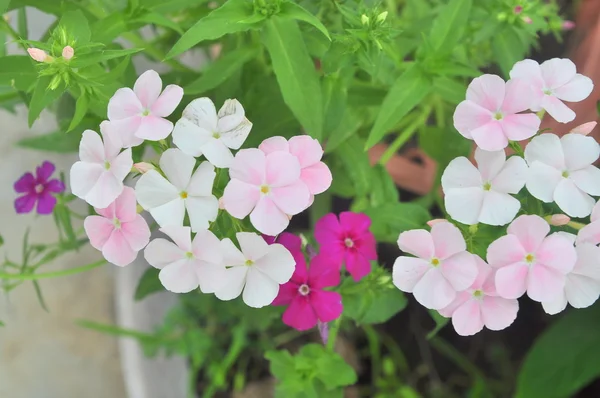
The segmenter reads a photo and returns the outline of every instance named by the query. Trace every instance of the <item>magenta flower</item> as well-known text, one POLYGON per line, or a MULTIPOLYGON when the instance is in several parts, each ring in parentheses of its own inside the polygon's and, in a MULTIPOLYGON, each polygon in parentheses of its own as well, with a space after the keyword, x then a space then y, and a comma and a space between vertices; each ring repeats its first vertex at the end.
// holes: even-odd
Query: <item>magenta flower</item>
POLYGON ((51 214, 58 200, 51 194, 62 193, 65 189, 64 183, 58 179, 49 179, 55 170, 54 164, 48 161, 44 161, 41 166, 36 167, 36 176, 29 172, 25 174, 18 180, 14 183, 14 188, 17 193, 25 193, 16 199, 14 203, 16 212, 20 214, 24 213, 28 213, 32 211, 37 201, 37 214, 51 214))
POLYGON ((299 249, 301 244, 299 237, 290 234, 281 243, 292 253, 296 262, 295 271, 290 281, 281 286, 278 295, 272 303, 274 305, 289 305, 283 315, 283 323, 298 330, 307 330, 316 326, 318 321, 325 323, 337 319, 343 312, 341 295, 336 292, 324 290, 323 288, 337 286, 340 282, 340 275, 337 265, 330 260, 327 256, 319 255, 313 258, 308 269, 304 257, 299 249))
POLYGON ((377 260, 376 246, 376 242, 373 235, 369 230, 371 222, 370 218, 366 215, 361 213, 341 212, 339 219, 332 213, 326 215, 317 222, 315 228, 315 238, 320 246, 320 254, 327 255, 333 263, 338 264, 340 268, 345 263, 347 271, 351 274, 354 280, 358 281, 368 274, 371 270, 370 260, 377 260))

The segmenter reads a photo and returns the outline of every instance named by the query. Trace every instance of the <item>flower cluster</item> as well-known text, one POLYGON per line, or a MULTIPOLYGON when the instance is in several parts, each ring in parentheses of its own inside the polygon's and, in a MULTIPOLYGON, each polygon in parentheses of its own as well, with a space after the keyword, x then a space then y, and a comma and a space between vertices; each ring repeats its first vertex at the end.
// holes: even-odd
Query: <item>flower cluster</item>
MULTIPOLYGON (((159 279, 166 289, 180 294, 199 288, 202 293, 213 293, 222 300, 231 300, 241 295, 247 306, 258 307, 269 305, 278 295, 281 285, 291 280, 299 258, 294 250, 279 243, 267 244, 259 233, 277 236, 288 226, 290 218, 308 208, 316 195, 328 189, 333 180, 329 168, 321 161, 323 150, 319 142, 307 136, 292 137, 289 141, 282 137, 271 137, 257 148, 241 149, 252 128, 241 104, 235 99, 227 100, 218 113, 210 98, 194 99, 183 111, 182 118, 174 124, 167 119, 179 105, 183 97, 183 88, 171 84, 163 90, 160 76, 152 69, 140 75, 133 88, 120 88, 109 101, 106 121, 100 123, 100 134, 90 130, 83 132, 79 150, 80 160, 73 165, 70 172, 71 191, 94 207, 97 214, 86 217, 84 227, 92 246, 101 251, 106 260, 118 266, 130 265, 141 250, 149 264, 160 270, 159 279), (157 165, 142 162, 133 164, 132 149, 145 141, 158 141, 162 151, 157 165), (147 210, 166 237, 152 240, 149 225, 138 211, 147 210), (230 217, 236 231, 211 230, 218 217, 230 217), (229 169, 229 180, 224 188, 215 188, 217 174, 222 168, 229 169), (125 178, 132 173, 141 174, 133 189, 125 185, 125 178), (248 216, 256 232, 235 221, 248 216), (170 148, 167 140, 171 134, 174 147, 170 148), (224 209, 230 216, 219 214, 224 209), (220 200, 215 194, 223 191, 220 200)), ((348 249, 359 254, 362 230, 356 230, 356 246, 348 249)), ((339 267, 345 258, 332 257, 339 267)), ((373 257, 374 249, 363 256, 368 259, 373 257)))
POLYGON ((559 122, 566 123, 574 119, 576 114, 563 103, 581 101, 591 94, 593 84, 589 78, 576 73, 575 66, 569 59, 553 59, 540 64, 531 60, 519 61, 511 71, 508 83, 494 75, 485 75, 473 80, 467 89, 466 100, 457 106, 454 116, 455 127, 460 134, 476 142, 475 165, 468 158, 460 157, 450 162, 442 176, 445 207, 449 216, 457 222, 469 226, 463 229, 471 242, 476 239, 479 223, 497 227, 509 225, 483 252, 486 262, 469 247, 460 229, 454 223, 431 220, 431 231, 415 230, 403 232, 398 239, 399 249, 415 257, 401 256, 395 262, 393 272, 394 284, 402 291, 411 292, 420 304, 452 319, 455 330, 462 335, 471 335, 483 329, 499 330, 508 327, 517 317, 518 299, 526 293, 530 299, 541 303, 545 311, 552 314, 562 311, 568 303, 577 308, 588 307, 600 297, 600 235, 600 206, 592 196, 600 196, 600 171, 594 164, 600 156, 600 145, 588 135, 596 123, 587 123, 562 136, 539 132, 540 116, 526 111, 546 112, 559 122), (560 230, 552 231, 552 226, 564 226, 579 230, 577 236, 560 230), (551 203, 566 214, 553 214, 552 208, 543 206, 551 203), (589 224, 571 221, 571 217, 583 219, 591 215, 589 224), (518 153, 507 158, 505 150, 508 145, 518 153), (523 151, 517 141, 531 139, 523 151))

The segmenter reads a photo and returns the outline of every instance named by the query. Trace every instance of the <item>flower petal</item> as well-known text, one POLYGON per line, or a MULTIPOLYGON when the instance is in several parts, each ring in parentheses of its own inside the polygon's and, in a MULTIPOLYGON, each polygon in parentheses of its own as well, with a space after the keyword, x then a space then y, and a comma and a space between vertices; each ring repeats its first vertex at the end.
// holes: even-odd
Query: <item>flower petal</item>
POLYGON ((360 281, 364 276, 368 275, 371 271, 371 262, 358 251, 354 252, 349 251, 346 255, 346 269, 350 274, 354 280, 356 282, 360 281))
POLYGON ((251 149, 245 149, 238 151, 230 167, 230 175, 231 179, 237 179, 252 185, 260 186, 265 182, 266 158, 265 154, 258 149, 253 148, 251 149))
POLYGON ((562 294, 565 287, 565 275, 556 270, 540 264, 533 264, 530 269, 527 284, 527 293, 530 298, 535 301, 541 302, 554 300, 562 294))
POLYGON ((262 237, 255 233, 247 232, 240 232, 235 235, 240 245, 241 250, 244 255, 246 259, 253 261, 257 261, 270 252, 270 245, 267 244, 262 237))
POLYGON ((485 192, 482 187, 472 187, 470 188, 459 188, 446 190, 444 200, 446 210, 453 219, 461 223, 469 225, 473 225, 479 223, 480 214, 485 192))
POLYGON ((284 137, 280 136, 274 136, 266 139, 262 141, 258 148, 266 154, 269 154, 276 151, 280 151, 289 152, 289 146, 288 142, 284 137))
POLYGON ((471 139, 473 138, 471 132, 490 123, 493 119, 493 114, 494 113, 471 101, 467 100, 460 103, 457 107, 454 113, 453 118, 454 125, 458 132, 466 138, 471 139))
POLYGON ((171 226, 182 226, 184 221, 185 213, 185 204, 183 200, 178 198, 159 206, 148 209, 148 210, 157 223, 162 227, 171 226))
POLYGON ((188 119, 182 118, 175 124, 172 135, 174 144, 186 154, 197 157, 202 155, 202 147, 208 140, 212 138, 212 133, 205 129, 196 125, 188 119))
POLYGON ((465 251, 463 251, 443 260, 440 266, 441 271, 445 278, 451 285, 454 290, 459 291, 467 290, 475 281, 478 274, 478 269, 473 255, 465 251))
POLYGON ((183 90, 180 86, 171 84, 167 86, 160 95, 150 108, 152 114, 164 118, 172 114, 175 110, 181 101, 183 97, 183 90))
POLYGON ((417 230, 411 230, 400 233, 397 243, 401 251, 409 253, 415 256, 428 261, 434 256, 435 249, 433 239, 430 232, 421 229, 417 230))
POLYGON ((289 217, 273 202, 269 196, 261 196, 255 207, 250 214, 250 220, 253 226, 261 233, 274 236, 277 235, 285 230, 289 224, 289 217))
POLYGON ((179 192, 186 190, 190 181, 195 163, 194 157, 187 155, 178 149, 171 148, 162 153, 160 160, 160 167, 168 179, 170 183, 176 187, 179 192))
POLYGON ((524 159, 518 156, 511 156, 506 162, 497 175, 491 180, 492 190, 503 193, 517 194, 523 187, 527 181, 528 171, 527 165, 524 159))
POLYGON ((270 278, 279 284, 283 284, 289 281, 295 269, 295 261, 292 255, 283 245, 275 243, 275 244, 270 245, 267 254, 256 260, 254 266, 270 278))
POLYGON ((488 151, 497 151, 502 150, 508 146, 508 139, 506 136, 502 127, 502 123, 496 120, 493 120, 487 124, 472 131, 471 134, 476 144, 482 149, 488 151))
POLYGON ((592 80, 586 76, 577 73, 572 79, 565 84, 554 89, 553 92, 556 97, 564 101, 573 102, 580 102, 587 98, 591 93, 594 87, 592 80))
POLYGON ((285 324, 298 330, 302 331, 312 329, 317 323, 317 316, 309 300, 306 296, 297 295, 292 301, 290 305, 284 313, 282 319, 285 324))
POLYGON ((302 169, 300 178, 307 186, 311 194, 315 195, 321 193, 325 191, 331 186, 332 180, 332 175, 330 170, 325 163, 319 161, 318 163, 302 169))
POLYGON ((513 78, 506 83, 505 90, 505 94, 501 108, 502 112, 506 114, 505 116, 511 115, 530 109, 532 105, 532 100, 534 97, 532 88, 530 82, 524 79, 515 79, 513 78))
POLYGON ((142 120, 142 116, 136 115, 123 119, 109 121, 111 122, 103 121, 101 124, 101 129, 103 124, 105 124, 104 129, 113 130, 115 135, 119 136, 121 143, 124 148, 134 147, 142 144, 144 140, 134 135, 141 125, 142 120))
POLYGON ((171 225, 162 227, 158 230, 163 233, 173 240, 173 241, 182 251, 187 252, 192 251, 191 228, 187 226, 182 226, 171 225))
POLYGON ((478 169, 465 157, 459 157, 452 160, 445 169, 441 178, 442 187, 445 191, 456 188, 461 188, 482 187, 483 183, 481 175, 478 169))
POLYGON ((146 109, 150 109, 159 96, 162 89, 162 81, 158 73, 153 70, 148 70, 138 77, 134 85, 133 90, 142 105, 146 109))
POLYGON ((554 194, 558 185, 563 179, 560 171, 539 161, 535 161, 529 164, 530 166, 527 178, 526 187, 530 194, 536 198, 544 202, 549 203, 554 201, 554 194))
POLYGON ((591 195, 600 196, 600 171, 596 166, 590 165, 585 168, 575 171, 570 174, 570 178, 580 190, 591 195))
POLYGON ((284 187, 299 181, 301 172, 300 169, 300 165, 297 158, 289 153, 278 151, 266 155, 266 171, 265 180, 268 185, 272 187, 284 187))
POLYGON ((413 294, 415 298, 420 304, 429 309, 439 310, 449 305, 456 298, 456 292, 445 278, 439 269, 435 268, 432 268, 424 274, 422 278, 418 281, 413 290, 413 294))
POLYGON ((289 152, 293 155, 297 157, 301 168, 305 168, 319 163, 323 155, 323 150, 318 140, 315 139, 307 135, 301 135, 290 138, 289 143, 289 152))
POLYGON ((393 268, 393 282, 396 287, 402 291, 409 293, 413 292, 416 284, 420 281, 423 276, 431 267, 429 263, 423 259, 403 256, 399 256, 395 261, 393 268))
POLYGON ((121 230, 124 238, 128 244, 133 250, 138 251, 142 250, 149 242, 150 236, 150 230, 147 223, 144 218, 140 215, 136 215, 135 219, 131 221, 121 224, 121 230))
POLYGON ((435 250, 435 256, 441 260, 448 258, 458 253, 466 251, 466 243, 462 234, 458 228, 451 223, 447 222, 442 222, 434 225, 431 229, 431 235, 435 250))
POLYGON ((94 207, 100 208, 104 208, 110 205, 122 192, 124 187, 122 180, 117 179, 111 172, 102 172, 94 185, 85 196, 85 200, 94 207))
POLYGON ((208 263, 221 265, 223 262, 223 257, 220 249, 221 241, 209 229, 197 232, 192 242, 192 251, 195 257, 205 263, 208 263))
POLYGON ((594 279, 580 275, 572 274, 567 277, 567 282, 565 286, 565 294, 569 303, 575 308, 587 308, 596 302, 600 296, 600 280, 594 279))
POLYGON ((577 254, 571 241, 563 236, 555 233, 545 238, 543 242, 535 254, 536 262, 564 274, 571 272, 577 260, 577 254))
POLYGON ((48 161, 44 161, 40 167, 39 165, 36 169, 36 174, 37 178, 40 183, 45 183, 51 176, 54 173, 55 169, 55 165, 52 163, 48 161))
POLYGON ((278 294, 279 288, 279 284, 257 269, 250 268, 247 275, 246 285, 243 292, 243 301, 249 306, 255 308, 260 308, 265 306, 271 304, 278 294))
POLYGON ((480 305, 481 314, 485 327, 495 331, 505 329, 513 323, 517 316, 519 305, 517 300, 506 299, 498 297, 485 296, 480 305))
POLYGON ((550 231, 550 226, 544 219, 536 215, 521 215, 511 223, 507 230, 508 233, 517 237, 523 249, 529 253, 535 253, 542 244, 545 238, 550 231))
POLYGON ((146 247, 144 251, 144 257, 150 265, 156 268, 161 269, 170 264, 184 259, 184 251, 175 244, 174 243, 162 238, 158 238, 152 240, 146 247))
POLYGON ((246 258, 244 255, 235 245, 229 238, 226 238, 221 241, 220 245, 221 249, 220 250, 223 257, 223 264, 228 267, 237 266, 243 265, 246 269, 247 267, 245 264, 246 258))
POLYGON ((142 117, 140 125, 136 131, 135 134, 136 137, 151 141, 158 141, 166 138, 173 131, 174 127, 172 122, 166 119, 151 115, 146 116, 142 117))
POLYGON ((506 193, 495 192, 493 189, 484 193, 481 209, 479 216, 478 221, 484 224, 498 226, 505 225, 511 222, 517 214, 522 204, 518 200, 506 193))
POLYGON ((576 73, 576 65, 569 59, 564 59, 554 58, 543 62, 540 66, 540 71, 546 87, 553 89, 563 86, 575 77, 576 73))
POLYGON ((561 123, 566 123, 570 122, 574 120, 576 115, 574 111, 572 110, 560 100, 554 96, 546 95, 542 98, 541 104, 542 108, 546 110, 555 120, 561 123))
POLYGON ((272 187, 269 197, 277 207, 287 214, 290 215, 295 215, 301 212, 307 208, 309 204, 310 193, 306 185, 299 180, 294 183, 280 187, 272 187))
MULTIPOLYGON (((522 296, 527 289, 529 268, 527 264, 522 262, 519 262, 499 268, 496 272, 495 277, 495 284, 498 296, 507 299, 516 299, 522 296)), ((491 263, 488 255, 488 261, 491 263)))
POLYGON ((82 135, 80 142, 79 149, 79 157, 82 162, 91 163, 95 163, 99 164, 104 165, 105 156, 104 149, 104 144, 101 139, 99 134, 94 131, 90 130, 85 130, 82 135))
POLYGON ((319 321, 324 322, 330 322, 340 317, 343 311, 342 300, 341 295, 337 292, 318 290, 311 290, 310 295, 310 301, 319 321))
POLYGON ((185 206, 187 210, 193 232, 197 232, 204 229, 208 229, 209 223, 216 220, 218 213, 218 202, 217 198, 213 196, 197 197, 188 196, 188 197, 185 201, 185 206))
POLYGON ((134 92, 134 91, 129 88, 119 88, 109 100, 107 114, 109 120, 112 121, 125 119, 134 116, 141 115, 143 111, 143 107, 140 101, 134 92))
POLYGON ((183 259, 169 264, 162 268, 159 274, 159 279, 164 287, 168 290, 175 293, 188 293, 195 289, 199 286, 198 277, 193 262, 187 259, 183 259))
POLYGON ((92 163, 82 162, 80 161, 73 164, 70 171, 70 180, 71 190, 74 195, 85 200, 86 195, 89 193, 105 170, 101 165, 92 163))
POLYGON ((132 152, 130 147, 119 154, 116 158, 111 161, 110 166, 110 172, 114 175, 117 180, 122 181, 124 180, 126 176, 130 173, 133 165, 132 152))
POLYGON ((585 168, 595 162, 600 156, 600 145, 593 137, 576 134, 565 134, 560 140, 564 154, 566 166, 568 170, 573 171, 585 168))
POLYGON ((57 193, 61 193, 65 191, 65 186, 63 182, 57 179, 51 179, 46 185, 46 189, 50 192, 57 193))
POLYGON ((162 176, 155 170, 150 170, 143 174, 136 184, 135 189, 138 202, 144 209, 149 210, 173 201, 180 198, 178 189, 162 176))
POLYGON ((475 103, 492 112, 500 111, 505 95, 505 83, 503 79, 496 75, 486 74, 474 79, 468 86, 466 94, 466 99, 474 102, 475 103))
POLYGON ((510 141, 521 141, 532 137, 539 131, 541 120, 536 114, 530 113, 528 114, 515 114, 506 116, 501 120, 500 124, 505 135, 510 141))
POLYGON ((136 259, 138 251, 132 249, 120 230, 114 230, 102 248, 102 253, 106 260, 115 265, 123 267, 130 264, 136 259))
POLYGON ((215 291, 215 296, 221 300, 228 301, 237 298, 241 294, 246 282, 246 278, 249 267, 243 265, 241 266, 236 266, 226 269, 225 273, 227 282, 223 287, 215 291))
POLYGON ((44 192, 39 194, 37 198, 37 213, 43 215, 51 214, 52 213, 57 202, 57 199, 48 192, 44 192))
POLYGON ((535 137, 531 141, 526 147, 524 153, 525 159, 530 167, 537 161, 561 171, 565 169, 565 155, 563 151, 563 146, 559 137, 553 134, 546 133, 535 137))
MULTIPOLYGON (((477 164, 478 173, 474 173, 471 168, 463 160, 464 169, 469 171, 472 176, 473 180, 478 182, 472 186, 481 186, 483 181, 490 181, 495 178, 497 174, 501 171, 506 161, 506 155, 504 150, 498 151, 485 151, 480 148, 476 148, 474 156, 477 164), (478 178, 473 178, 476 174, 478 178)), ((467 159, 463 157, 454 159, 456 160, 461 159, 467 159)), ((459 178, 464 176, 454 176, 459 178)), ((455 188, 458 186, 454 186, 451 188, 455 188)))
MULTIPOLYGON (((539 92, 541 98, 542 91, 544 84, 539 63, 533 60, 529 59, 525 59, 525 60, 517 62, 510 71, 510 75, 511 79, 521 79, 530 83, 534 92, 536 93, 539 92)), ((532 110, 537 111, 540 109, 531 108, 532 110)))
POLYGON ((217 123, 219 132, 224 132, 232 130, 236 128, 245 118, 245 112, 243 107, 240 102, 235 99, 227 99, 219 110, 218 115, 219 119, 217 123))
POLYGON ((88 236, 91 246, 98 250, 102 250, 103 247, 110 237, 114 229, 114 225, 111 220, 104 217, 98 216, 88 216, 84 221, 84 228, 87 236, 88 236))
POLYGON ((225 188, 222 199, 225 210, 233 216, 239 219, 243 219, 254 209, 261 197, 258 187, 236 179, 231 179, 225 188))
POLYGON ((219 139, 214 138, 210 138, 202 145, 201 150, 208 161, 218 168, 227 168, 231 166, 234 158, 229 148, 219 139))
POLYGON ((288 283, 281 285, 277 296, 271 304, 274 306, 289 305, 292 301, 298 294, 298 290, 299 288, 297 284, 293 282, 288 282, 288 283))
POLYGON ((36 180, 32 173, 28 172, 21 177, 14 184, 14 190, 18 193, 35 192, 36 180))
POLYGON ((206 293, 214 293, 224 287, 228 283, 226 269, 222 264, 218 264, 201 261, 194 261, 198 264, 195 269, 201 292, 206 293))
POLYGON ((133 221, 136 217, 138 215, 136 209, 137 203, 134 189, 130 187, 124 187, 122 192, 119 196, 109 208, 113 207, 112 211, 108 214, 102 214, 106 217, 110 218, 114 217, 118 218, 122 222, 126 222, 133 221))
POLYGON ((481 313, 479 301, 471 299, 467 301, 456 309, 452 315, 452 324, 457 333, 462 336, 470 336, 475 334, 482 330, 484 325, 481 313))
POLYGON ((503 267, 509 265, 522 261, 527 254, 518 237, 514 235, 506 235, 499 238, 490 244, 487 250, 487 260, 490 265, 495 268, 503 267))
POLYGON ((190 196, 212 196, 212 190, 216 173, 214 167, 211 163, 204 161, 206 162, 202 162, 194 172, 191 178, 187 187, 187 191, 190 196))
POLYGON ((571 217, 585 217, 591 214, 592 209, 595 203, 594 199, 586 193, 579 189, 570 178, 563 178, 557 186, 554 192, 554 200, 561 210, 571 217))
POLYGON ((340 266, 328 256, 321 253, 311 259, 310 266, 308 270, 308 276, 307 281, 311 289, 322 289, 328 287, 334 287, 340 284, 341 277, 340 276, 340 266))
POLYGON ((584 243, 590 243, 596 245, 600 244, 600 221, 595 221, 583 227, 579 232, 577 238, 577 244, 584 243))
POLYGON ((560 296, 555 299, 551 301, 546 301, 541 303, 543 308, 546 313, 550 315, 554 315, 559 313, 563 311, 566 307, 568 302, 564 291, 560 296))

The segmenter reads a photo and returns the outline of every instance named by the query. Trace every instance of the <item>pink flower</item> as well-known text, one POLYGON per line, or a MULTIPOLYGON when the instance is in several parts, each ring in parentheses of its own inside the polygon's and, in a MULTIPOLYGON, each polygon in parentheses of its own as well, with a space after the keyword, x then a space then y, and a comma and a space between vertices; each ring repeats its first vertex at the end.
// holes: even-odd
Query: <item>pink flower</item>
POLYGON ((300 165, 297 158, 291 154, 280 151, 265 155, 260 149, 241 149, 235 156, 229 170, 230 180, 226 187, 222 198, 225 209, 235 218, 242 219, 250 213, 250 220, 255 228, 261 233, 274 236, 283 231, 289 224, 288 215, 294 215, 299 213, 307 207, 310 194, 307 187, 300 179, 301 172, 300 165))
POLYGON ((538 131, 541 121, 535 114, 522 114, 518 113, 530 109, 532 98, 531 89, 527 83, 518 79, 509 80, 506 84, 499 76, 486 74, 473 80, 468 87, 465 100, 458 105, 454 114, 454 124, 459 133, 466 138, 471 139, 482 149, 488 151, 495 151, 502 150, 508 145, 508 141, 520 141, 532 137, 538 131))
POLYGON ((323 323, 333 321, 341 315, 343 310, 341 295, 336 292, 324 290, 324 288, 337 286, 340 282, 340 274, 337 265, 326 256, 319 254, 311 260, 308 270, 304 257, 295 256, 296 264, 295 271, 289 282, 281 286, 278 295, 272 303, 274 305, 289 305, 283 315, 283 323, 298 330, 307 330, 313 328, 319 321, 323 323))
POLYGON ((561 294, 565 286, 565 277, 574 267, 577 256, 573 244, 566 238, 557 233, 547 236, 550 231, 550 226, 544 219, 536 215, 523 215, 512 221, 507 230, 508 234, 496 240, 488 247, 487 258, 490 265, 497 269, 495 279, 496 288, 499 296, 508 299, 517 299, 526 292, 531 299, 538 302, 555 300, 561 294))
POLYGON ((67 60, 69 60, 73 58, 74 54, 74 49, 70 46, 65 46, 62 51, 62 57, 67 60))
POLYGON ((288 141, 283 137, 278 136, 265 139, 258 148, 267 154, 277 151, 289 152, 297 158, 300 164, 301 170, 301 179, 307 186, 311 195, 309 206, 314 202, 314 195, 319 194, 325 191, 330 187, 332 180, 332 176, 330 171, 326 164, 321 161, 323 150, 317 139, 314 139, 307 135, 293 137, 288 141))
POLYGON ((412 230, 401 233, 398 240, 399 249, 417 257, 400 256, 396 260, 393 267, 393 283, 402 291, 414 294, 416 300, 426 308, 438 310, 446 307, 455 300, 457 293, 465 290, 473 284, 478 274, 478 269, 474 257, 466 251, 466 243, 459 229, 450 222, 434 224, 430 232, 423 230, 412 230))
POLYGON ((36 167, 36 176, 29 172, 25 174, 18 180, 14 183, 14 188, 17 193, 25 193, 14 201, 15 211, 20 214, 31 212, 37 202, 37 214, 51 214, 55 206, 57 201, 53 194, 60 193, 66 190, 63 182, 58 179, 50 179, 56 167, 50 162, 44 161, 41 166, 36 167))
POLYGON ((133 164, 131 148, 120 153, 121 145, 119 139, 100 126, 104 142, 97 133, 91 130, 85 130, 80 141, 79 154, 80 160, 73 165, 70 171, 70 181, 73 194, 97 208, 106 208, 123 192, 123 180, 131 170, 133 164))
POLYGON ((566 123, 574 120, 576 114, 561 101, 578 102, 583 100, 589 96, 593 89, 593 82, 587 77, 577 73, 575 64, 571 60, 554 58, 539 64, 533 60, 527 59, 516 63, 510 72, 510 78, 515 79, 521 79, 531 86, 532 92, 529 96, 531 110, 538 111, 544 108, 557 122, 566 123))
POLYGON ((346 268, 356 282, 371 272, 371 266, 370 261, 377 259, 376 246, 376 242, 373 235, 369 230, 371 220, 367 215, 360 213, 346 212, 342 212, 338 218, 332 213, 326 215, 319 220, 315 226, 315 238, 320 246, 320 254, 328 256, 333 263, 337 264, 341 268, 342 264, 345 263, 346 268))
POLYGON ((498 297, 494 284, 494 270, 478 256, 473 254, 478 271, 477 277, 473 283, 466 291, 460 292, 452 303, 447 307, 439 311, 443 316, 452 317, 452 323, 458 335, 467 336, 473 335, 482 330, 484 326, 491 330, 501 330, 511 325, 516 318, 519 306, 517 300, 498 297))
POLYGON ((600 200, 595 205, 592 211, 590 219, 591 222, 580 230, 578 234, 577 239, 578 244, 585 243, 590 243, 596 245, 600 244, 600 200))
POLYGON ((157 141, 165 138, 173 131, 173 123, 165 118, 173 113, 183 97, 183 89, 176 85, 168 85, 161 94, 162 81, 158 73, 153 70, 148 70, 141 75, 134 84, 133 91, 129 88, 119 88, 108 103, 108 118, 119 134, 123 136, 122 141, 126 147, 139 145, 144 140, 157 141))
POLYGON ((36 61, 39 62, 44 62, 50 59, 51 59, 46 52, 40 49, 36 48, 28 48, 27 51, 31 58, 36 61))
POLYGON ((118 266, 126 266, 135 260, 138 252, 148 244, 150 236, 150 230, 145 220, 136 210, 137 205, 134 190, 129 187, 124 187, 123 191, 114 202, 104 209, 95 209, 99 216, 88 216, 84 222, 84 228, 92 246, 101 251, 106 260, 118 266))

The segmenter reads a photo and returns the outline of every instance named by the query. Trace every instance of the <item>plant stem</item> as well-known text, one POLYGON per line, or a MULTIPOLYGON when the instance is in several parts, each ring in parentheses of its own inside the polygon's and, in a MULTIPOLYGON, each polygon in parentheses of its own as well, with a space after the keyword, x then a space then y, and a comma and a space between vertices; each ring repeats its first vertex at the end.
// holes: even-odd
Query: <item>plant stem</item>
POLYGON ((341 323, 342 316, 339 317, 339 318, 334 321, 333 321, 332 325, 329 330, 329 335, 327 345, 327 349, 330 351, 334 351, 335 346, 335 342, 338 334, 341 323))
POLYGON ((579 230, 586 226, 586 224, 581 223, 573 221, 571 221, 566 224, 566 225, 576 230, 579 230))
POLYGON ((100 266, 106 263, 106 260, 102 260, 82 266, 69 269, 61 271, 42 273, 32 274, 22 274, 0 273, 0 279, 8 279, 29 280, 33 280, 44 279, 67 276, 87 271, 100 266))

